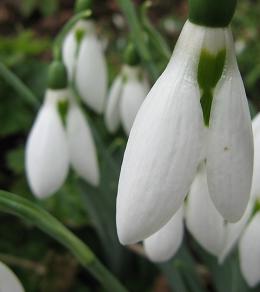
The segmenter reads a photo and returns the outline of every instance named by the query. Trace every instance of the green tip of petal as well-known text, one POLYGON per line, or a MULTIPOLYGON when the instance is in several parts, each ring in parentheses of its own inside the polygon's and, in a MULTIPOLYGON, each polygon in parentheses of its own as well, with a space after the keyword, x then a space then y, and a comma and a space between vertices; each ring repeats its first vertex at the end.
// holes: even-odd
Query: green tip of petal
POLYGON ((68 83, 67 72, 65 65, 60 61, 55 61, 50 64, 48 72, 48 88, 53 89, 62 89, 66 88, 68 83))
POLYGON ((189 0, 189 17, 190 21, 196 24, 211 27, 224 27, 228 26, 231 21, 235 11, 237 0, 189 0))

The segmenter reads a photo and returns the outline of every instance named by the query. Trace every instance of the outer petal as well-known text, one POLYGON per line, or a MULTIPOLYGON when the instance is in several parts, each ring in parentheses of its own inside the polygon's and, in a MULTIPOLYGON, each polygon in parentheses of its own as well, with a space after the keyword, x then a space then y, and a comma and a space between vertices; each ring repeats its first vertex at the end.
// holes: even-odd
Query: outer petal
POLYGON ((182 242, 184 230, 183 217, 183 208, 181 207, 165 226, 164 226, 158 231, 149 238, 145 239, 144 244, 145 251, 148 257, 151 261, 158 262, 162 262, 168 260, 175 255, 179 248, 182 242))
POLYGON ((217 256, 221 253, 224 243, 225 237, 225 226, 224 221, 222 217, 216 209, 211 200, 208 190, 207 180, 205 167, 204 163, 203 163, 191 187, 190 194, 189 192, 188 202, 186 210, 186 224, 188 229, 193 236, 199 243, 203 247, 210 253, 217 256))
POLYGON ((42 198, 49 196, 57 191, 63 184, 68 172, 69 164, 69 160, 66 134, 57 110, 57 99, 67 93, 63 91, 53 91, 49 90, 46 95, 46 101, 39 112, 35 122, 29 135, 26 147, 26 171, 29 184, 33 192, 37 197, 42 198))
POLYGON ((195 174, 198 166, 203 129, 203 120, 199 97, 199 89, 194 79, 195 73, 196 52, 203 35, 203 29, 197 29, 191 23, 187 22, 182 33, 173 57, 167 68, 151 90, 138 113, 131 132, 125 153, 120 176, 117 201, 117 229, 120 242, 124 244, 130 244, 148 237, 157 231, 170 220, 173 215, 181 206, 195 174), (199 44, 190 42, 190 34, 199 41, 199 44))
POLYGON ((253 176, 252 187, 251 192, 253 196, 258 198, 259 200, 260 198, 260 114, 258 114, 254 119, 252 124, 253 128, 254 142, 254 150, 255 148, 254 157, 254 165, 253 176))
POLYGON ((129 135, 135 118, 138 111, 145 98, 148 93, 149 90, 145 83, 141 80, 139 80, 138 71, 136 71, 133 76, 129 76, 126 80, 126 81, 123 87, 122 94, 122 99, 120 104, 121 106, 121 110, 120 110, 123 127, 127 135, 128 134, 129 135))
POLYGON ((96 150, 94 142, 91 131, 89 127, 88 123, 79 107, 73 103, 70 108, 68 113, 67 120, 67 130, 69 150, 71 163, 76 172, 88 182, 92 185, 97 186, 99 183, 99 170, 96 150))
POLYGON ((106 109, 105 114, 105 123, 109 131, 109 132, 114 133, 119 128, 120 122, 120 110, 119 112, 120 105, 119 107, 123 83, 123 79, 121 75, 115 79, 115 80, 112 86, 108 97, 106 109))
POLYGON ((208 181, 208 185, 211 197, 216 207, 226 220, 231 222, 235 222, 239 220, 245 211, 249 198, 251 186, 253 166, 253 143, 251 121, 245 92, 242 80, 239 72, 237 66, 234 53, 233 42, 230 32, 226 32, 226 41, 229 47, 227 49, 227 65, 225 69, 224 77, 220 81, 215 92, 212 104, 208 140, 207 165, 208 181))
POLYGON ((107 88, 107 71, 105 59, 103 52, 102 46, 100 42, 97 38, 95 33, 86 33, 81 43, 78 57, 76 73, 76 85, 81 96, 84 102, 92 109, 98 113, 102 113, 104 109, 105 103, 105 99, 107 88))
POLYGON ((260 281, 260 223, 260 213, 257 213, 249 224, 242 237, 239 245, 240 263, 241 270, 244 277, 250 287, 256 286, 260 281))
POLYGON ((17 277, 6 265, 1 262, 0 263, 0 291, 3 292, 24 292, 24 290, 21 283, 17 277))
POLYGON ((68 34, 65 38, 64 43, 63 41, 62 51, 64 64, 65 64, 67 69, 69 78, 72 79, 75 71, 76 61, 76 55, 77 45, 75 37, 75 33, 73 29, 72 31, 68 33, 68 34))

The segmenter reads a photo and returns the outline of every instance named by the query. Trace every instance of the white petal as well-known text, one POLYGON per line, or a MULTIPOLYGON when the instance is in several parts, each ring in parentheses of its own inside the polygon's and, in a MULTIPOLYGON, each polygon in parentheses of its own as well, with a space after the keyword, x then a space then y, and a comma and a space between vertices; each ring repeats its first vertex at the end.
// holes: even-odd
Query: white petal
POLYGON ((252 287, 256 286, 260 281, 260 213, 257 213, 249 224, 242 237, 239 245, 240 265, 242 273, 249 286, 252 287))
POLYGON ((129 77, 126 76, 126 80, 124 84, 122 92, 122 96, 120 104, 121 105, 120 110, 123 127, 127 135, 128 134, 129 135, 135 118, 138 111, 145 98, 148 93, 149 90, 146 85, 142 80, 139 80, 139 77, 140 76, 136 75, 132 77, 129 77))
POLYGON ((183 207, 181 207, 165 226, 164 226, 158 231, 149 238, 145 239, 144 244, 145 251, 149 259, 154 262, 162 262, 168 260, 175 255, 179 248, 182 242, 184 230, 183 217, 183 207))
POLYGON ((225 219, 231 222, 236 222, 241 218, 246 208, 249 198, 251 185, 253 166, 253 143, 251 121, 245 92, 242 80, 236 64, 232 39, 229 32, 226 33, 227 41, 229 46, 227 50, 227 65, 225 69, 224 76, 217 86, 214 96, 211 111, 208 140, 207 164, 208 182, 209 191, 212 199, 216 207, 225 219))
POLYGON ((260 200, 260 114, 258 114, 254 119, 252 124, 253 128, 254 144, 254 150, 255 148, 254 155, 254 165, 253 176, 252 187, 251 192, 253 196, 259 198, 260 200))
POLYGON ((73 103, 70 107, 67 118, 67 129, 68 139, 70 158, 72 166, 79 175, 92 185, 97 186, 99 183, 99 170, 96 150, 94 142, 91 131, 89 127, 88 123, 79 107, 73 103))
POLYGON ((204 163, 199 170, 193 183, 188 197, 188 201, 186 209, 186 224, 189 231, 202 247, 210 253, 217 256, 221 253, 224 243, 225 235, 225 226, 224 221, 222 217, 216 209, 211 200, 208 190, 206 173, 204 163))
POLYGON ((63 91, 51 91, 49 90, 46 95, 46 100, 39 112, 35 122, 29 135, 26 147, 26 171, 29 184, 33 192, 37 197, 42 198, 49 196, 57 191, 61 187, 65 180, 68 172, 69 162, 66 134, 57 110, 57 100, 59 94, 63 95, 63 91))
POLYGON ((0 291, 3 292, 24 292, 24 290, 20 281, 17 277, 4 263, 0 262, 0 291))
POLYGON ((238 222, 234 223, 227 223, 226 225, 226 229, 225 233, 226 235, 223 249, 222 250, 218 257, 219 263, 223 263, 226 257, 234 247, 236 245, 239 238, 244 230, 249 219, 251 217, 255 201, 253 196, 252 195, 250 199, 246 210, 242 217, 238 222))
POLYGON ((80 95, 85 103, 92 109, 98 113, 102 113, 104 109, 105 103, 105 99, 107 88, 107 71, 105 58, 101 44, 94 33, 86 34, 85 35, 81 43, 77 62, 76 75, 75 81, 80 95))
POLYGON ((115 80, 111 87, 107 102, 107 104, 105 114, 105 123, 109 131, 109 132, 114 133, 119 128, 120 122, 120 118, 119 107, 123 83, 123 79, 121 75, 119 75, 115 80))
POLYGON ((73 29, 71 32, 69 32, 65 39, 63 43, 62 50, 63 59, 64 63, 66 66, 68 73, 69 78, 72 79, 75 71, 76 61, 76 57, 77 43, 75 37, 75 33, 73 29))
POLYGON ((193 25, 187 21, 170 63, 165 71, 155 84, 142 105, 138 113, 132 129, 130 135, 125 153, 120 176, 117 201, 117 230, 120 242, 124 244, 130 244, 148 237, 157 231, 170 220, 173 215, 181 206, 196 172, 202 145, 203 121, 202 112, 199 100, 200 95, 198 86, 194 79, 196 72, 196 67, 193 62, 196 62, 196 51, 190 43, 191 33, 194 38, 198 37, 202 42, 203 34, 202 30, 193 29, 193 25))

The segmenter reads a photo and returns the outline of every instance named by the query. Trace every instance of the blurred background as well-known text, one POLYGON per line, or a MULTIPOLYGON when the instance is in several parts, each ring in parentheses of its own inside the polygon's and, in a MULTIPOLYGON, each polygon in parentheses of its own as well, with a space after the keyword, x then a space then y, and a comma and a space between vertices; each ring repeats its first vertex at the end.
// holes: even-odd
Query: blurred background
MULTIPOLYGON (((102 172, 102 183, 98 190, 92 188, 81 181, 72 172, 63 188, 54 196, 44 201, 36 201, 61 221, 88 244, 109 269, 132 291, 176 291, 172 282, 178 281, 174 273, 178 266, 182 277, 185 277, 185 271, 199 275, 199 281, 209 291, 231 291, 229 287, 215 287, 212 278, 219 277, 224 281, 230 281, 230 272, 227 263, 221 272, 214 274, 216 264, 215 259, 206 254, 186 235, 186 242, 173 262, 157 267, 138 255, 139 250, 131 251, 121 247, 117 240, 114 223, 116 187, 122 156, 126 142, 126 138, 122 130, 115 135, 110 136, 104 126, 103 117, 89 112, 94 126, 93 131, 98 148, 99 159, 102 172), (209 271, 204 265, 205 261, 213 270, 209 271), (185 245, 189 245, 191 252, 187 252, 185 245)), ((51 50, 54 38, 63 26, 72 16, 74 0, 0 0, 0 60, 24 81, 42 102, 46 87, 47 67, 52 58, 51 50)), ((98 283, 82 269, 72 255, 56 242, 29 223, 0 212, 0 259, 11 267, 22 281, 26 291, 102 291, 98 283)), ((0 187, 36 202, 27 185, 24 168, 24 150, 26 139, 36 114, 35 109, 21 98, 18 93, 0 77, 0 187)), ((259 35, 260 1, 240 0, 232 25, 234 33, 239 66, 242 74, 250 104, 252 116, 260 109, 260 46, 259 35)), ((96 21, 99 34, 105 48, 109 72, 110 83, 118 72, 122 63, 122 52, 128 41, 129 35, 128 25, 115 0, 94 0, 93 17, 96 21)), ((187 1, 179 0, 154 0, 148 13, 152 23, 160 32, 172 50, 188 13, 187 1)), ((237 289, 232 291, 247 291, 238 275, 235 280, 237 289)), ((186 291, 196 291, 196 283, 190 283, 186 291)), ((158 58, 158 65, 162 70, 167 62, 158 58)), ((144 1, 134 1, 138 10, 144 1)), ((233 258, 229 261, 237 260, 233 258)))

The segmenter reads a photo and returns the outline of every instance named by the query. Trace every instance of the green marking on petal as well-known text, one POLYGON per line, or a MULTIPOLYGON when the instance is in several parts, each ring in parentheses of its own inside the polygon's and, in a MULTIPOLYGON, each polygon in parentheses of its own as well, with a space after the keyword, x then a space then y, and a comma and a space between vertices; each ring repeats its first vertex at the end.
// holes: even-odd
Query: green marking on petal
POLYGON ((60 117, 64 126, 66 126, 66 120, 69 104, 68 100, 62 100, 58 102, 57 106, 59 114, 60 117))
POLYGON ((86 33, 84 29, 78 28, 77 30, 76 28, 75 34, 75 38, 78 46, 80 46, 82 40, 85 34, 86 33))
POLYGON ((222 75, 224 67, 226 56, 226 50, 224 49, 220 51, 215 55, 211 53, 204 48, 201 52, 198 68, 198 73, 197 78, 199 86, 201 90, 201 104, 203 112, 204 120, 206 126, 208 127, 209 123, 211 108, 212 103, 213 99, 214 90, 216 86, 222 75))
POLYGON ((253 211, 253 215, 257 214, 256 213, 260 212, 260 200, 258 199, 256 199, 256 200, 253 211))

